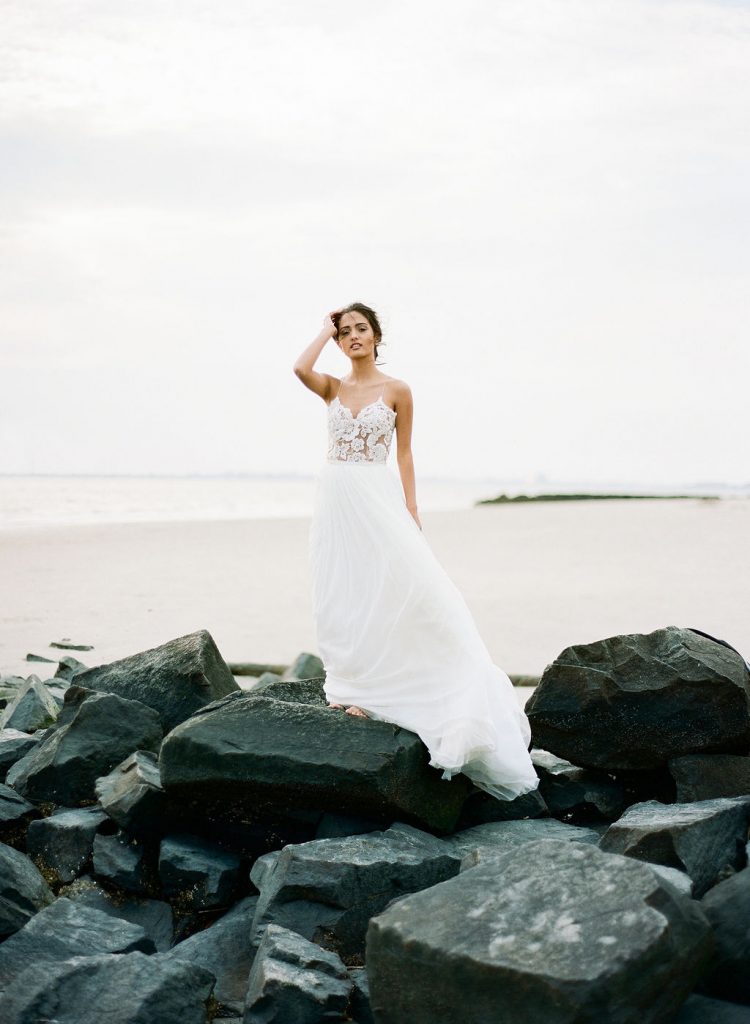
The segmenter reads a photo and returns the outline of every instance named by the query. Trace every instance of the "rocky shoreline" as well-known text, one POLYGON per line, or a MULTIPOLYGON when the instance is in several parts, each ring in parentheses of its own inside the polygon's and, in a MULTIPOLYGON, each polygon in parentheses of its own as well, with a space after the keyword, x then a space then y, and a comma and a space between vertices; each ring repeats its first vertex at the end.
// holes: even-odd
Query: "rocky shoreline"
POLYGON ((63 655, 52 678, 0 678, 0 1002, 3 1024, 145 1024, 357 1022, 361 1024, 606 1024, 750 1022, 750 868, 747 860, 750 817, 750 674, 745 659, 726 643, 695 630, 670 627, 566 648, 546 669, 527 706, 540 789, 508 804, 492 799, 461 776, 444 782, 417 735, 390 724, 344 715, 325 706, 322 663, 310 653, 241 689, 208 632, 200 631, 115 662, 91 668, 63 655))

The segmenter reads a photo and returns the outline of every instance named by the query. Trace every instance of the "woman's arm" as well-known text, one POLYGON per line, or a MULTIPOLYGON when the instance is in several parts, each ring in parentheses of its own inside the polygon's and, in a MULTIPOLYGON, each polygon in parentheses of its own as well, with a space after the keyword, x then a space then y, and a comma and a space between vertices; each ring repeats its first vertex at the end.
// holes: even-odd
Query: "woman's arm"
POLYGON ((399 382, 399 387, 395 399, 397 446, 397 461, 407 507, 421 530, 421 523, 418 517, 414 466, 411 448, 411 443, 413 416, 413 400, 411 390, 405 382, 399 382))
POLYGON ((294 365, 294 373, 306 386, 328 402, 329 397, 332 379, 331 375, 317 372, 313 368, 322 350, 329 339, 335 336, 336 329, 332 319, 333 314, 328 314, 324 320, 323 328, 313 341, 301 354, 294 365))

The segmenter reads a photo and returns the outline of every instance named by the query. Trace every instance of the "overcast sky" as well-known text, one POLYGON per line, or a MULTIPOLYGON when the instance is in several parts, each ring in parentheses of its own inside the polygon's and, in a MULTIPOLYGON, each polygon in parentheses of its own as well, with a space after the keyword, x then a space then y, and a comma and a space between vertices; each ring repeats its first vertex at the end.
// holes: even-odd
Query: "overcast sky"
MULTIPOLYGON (((293 362, 318 331, 326 311, 359 298, 380 312, 384 329, 382 372, 409 382, 414 398, 415 472, 430 476, 645 482, 748 481, 749 370, 750 4, 713 0, 452 0, 221 1, 187 0, 6 0, 0 3, 0 472, 208 473, 223 472, 315 473, 325 454, 326 406, 292 375, 293 362)), ((317 367, 340 376, 350 365, 330 341, 317 367)))

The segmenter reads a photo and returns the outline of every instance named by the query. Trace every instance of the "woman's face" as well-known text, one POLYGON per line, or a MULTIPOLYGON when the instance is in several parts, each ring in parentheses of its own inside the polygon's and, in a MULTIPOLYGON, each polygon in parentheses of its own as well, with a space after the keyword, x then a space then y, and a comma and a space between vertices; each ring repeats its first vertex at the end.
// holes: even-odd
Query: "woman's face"
POLYGON ((372 328, 366 316, 357 311, 344 313, 339 321, 337 341, 343 352, 353 360, 367 358, 374 352, 375 338, 372 328))

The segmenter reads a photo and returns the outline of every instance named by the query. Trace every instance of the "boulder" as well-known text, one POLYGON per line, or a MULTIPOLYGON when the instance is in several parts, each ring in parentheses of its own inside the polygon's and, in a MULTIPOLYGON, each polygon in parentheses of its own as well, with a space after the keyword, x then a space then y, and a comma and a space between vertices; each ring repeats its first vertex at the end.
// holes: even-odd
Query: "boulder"
POLYGON ((424 891, 402 898, 369 922, 366 959, 373 1016, 381 1024, 485 1024, 489 1021, 514 1021, 574 1024, 659 1024, 672 1019, 703 970, 711 953, 711 930, 698 905, 662 883, 648 867, 625 857, 607 854, 588 844, 547 839, 525 845, 521 855, 515 850, 424 891))
POLYGON ((690 802, 721 797, 750 796, 750 757, 738 755, 723 754, 725 755, 690 755, 674 758, 669 761, 669 770, 676 783, 676 798, 678 802, 690 802))
POLYGON ((98 777, 107 773, 136 749, 158 750, 163 735, 158 717, 152 709, 139 702, 108 693, 96 693, 73 684, 67 690, 64 705, 56 727, 49 732, 40 743, 10 768, 7 775, 7 783, 32 802, 50 801, 70 807, 95 802, 95 784, 98 777))
MULTIPOLYGON (((435 830, 449 831, 455 824, 471 784, 463 775, 444 782, 440 772, 430 766, 428 750, 416 734, 386 722, 354 717, 313 704, 272 698, 263 693, 236 693, 197 712, 166 736, 159 755, 161 781, 165 791, 183 806, 197 809, 211 818, 242 814, 250 821, 265 818, 277 819, 290 811, 329 812, 371 817, 383 825, 397 819, 435 830)), ((309 687, 307 683, 273 684, 290 687, 309 687)))
POLYGON ((54 895, 43 876, 27 855, 3 843, 0 843, 0 938, 11 935, 19 930, 43 908, 53 902, 54 895))
POLYGON ((145 896, 156 896, 160 891, 152 852, 144 842, 122 830, 114 834, 97 834, 94 838, 92 853, 92 866, 95 877, 130 893, 145 896))
POLYGON ((602 850, 669 866, 686 872, 694 881, 694 897, 699 898, 723 877, 744 867, 747 862, 746 845, 750 818, 750 799, 722 799, 683 804, 663 804, 651 801, 631 806, 619 820, 611 825, 599 843, 602 850))
POLYGON ((26 825, 40 814, 39 810, 12 788, 0 782, 0 834, 5 839, 24 831, 26 825))
POLYGON ((207 1003, 214 985, 213 973, 200 966, 172 960, 163 954, 148 955, 136 951, 123 955, 74 955, 58 963, 31 963, 9 986, 3 999, 3 1024, 28 1024, 39 1021, 52 1021, 56 1024, 128 1024, 136 1022, 157 1022, 161 1024, 205 1024, 207 1017, 207 1003))
POLYGON ((147 750, 136 750, 110 772, 96 780, 95 792, 101 806, 108 816, 131 835, 158 835, 164 832, 176 818, 176 812, 171 811, 161 783, 157 755, 147 750))
POLYGON ((268 923, 280 924, 345 957, 362 955, 368 920, 395 898, 436 884, 459 872, 460 858, 447 843, 407 825, 399 824, 384 832, 333 839, 319 840, 284 847, 259 876, 257 870, 251 876, 260 882, 260 893, 251 935, 252 941, 258 943, 268 923))
POLYGON ((531 758, 540 779, 539 788, 541 796, 554 817, 577 823, 583 823, 595 820, 615 821, 625 808, 626 798, 624 786, 605 773, 597 770, 579 768, 549 752, 539 749, 532 749, 531 758))
POLYGON ((531 725, 534 746, 548 750, 580 767, 604 769, 650 769, 664 767, 671 758, 687 754, 716 753, 747 754, 750 749, 750 674, 742 657, 734 650, 689 630, 670 626, 645 634, 619 635, 592 643, 568 647, 545 669, 539 685, 524 706, 531 725))
POLYGON ((254 895, 243 898, 215 922, 178 943, 169 953, 169 958, 183 960, 207 968, 216 976, 216 984, 213 994, 218 1003, 221 1016, 228 1014, 242 1014, 255 948, 248 940, 258 898, 254 895))
POLYGON ((552 839, 582 842, 596 846, 601 836, 592 829, 565 824, 553 818, 488 823, 465 830, 443 840, 462 861, 462 870, 495 860, 525 844, 543 839, 552 839))
POLYGON ((709 971, 702 981, 701 990, 719 998, 750 1005, 750 868, 746 868, 714 886, 703 898, 701 906, 714 930, 715 948, 709 971))
POLYGON ((232 692, 240 692, 237 684, 208 630, 199 630, 156 647, 116 661, 75 674, 76 685, 99 691, 117 694, 127 699, 139 701, 157 712, 165 734, 202 707, 232 692))
POLYGON ((57 881, 68 883, 82 873, 89 865, 95 836, 102 823, 108 819, 105 813, 98 807, 62 809, 48 816, 31 822, 28 827, 26 848, 28 854, 41 870, 52 873, 57 881))
POLYGON ((51 726, 59 715, 59 706, 38 676, 31 674, 19 688, 13 700, 5 707, 0 715, 0 729, 13 729, 28 733, 51 726))
POLYGON ((164 893, 170 897, 179 899, 184 906, 191 909, 202 909, 229 906, 239 887, 242 862, 241 856, 201 837, 185 834, 166 836, 160 844, 158 869, 164 893))
POLYGON ((174 917, 172 908, 168 902, 118 891, 114 894, 101 888, 91 876, 83 876, 76 884, 66 887, 61 894, 82 906, 91 907, 111 916, 141 927, 148 938, 152 940, 157 951, 164 952, 171 950, 174 938, 174 917))
POLYGON ((256 955, 250 974, 242 1020, 244 1024, 316 1024, 326 1020, 340 1020, 345 1014, 353 984, 343 963, 335 953, 324 950, 290 930, 271 924, 266 929, 256 955))
POLYGON ((0 945, 0 992, 30 963, 49 964, 65 960, 74 956, 85 956, 97 953, 122 953, 139 950, 145 953, 155 953, 154 944, 141 927, 112 917, 92 907, 86 907, 64 897, 58 897, 53 903, 42 909, 23 926, 0 945))
POLYGON ((8 769, 18 760, 31 750, 40 740, 39 734, 32 734, 12 728, 7 728, 0 731, 0 780, 5 780, 8 769))

